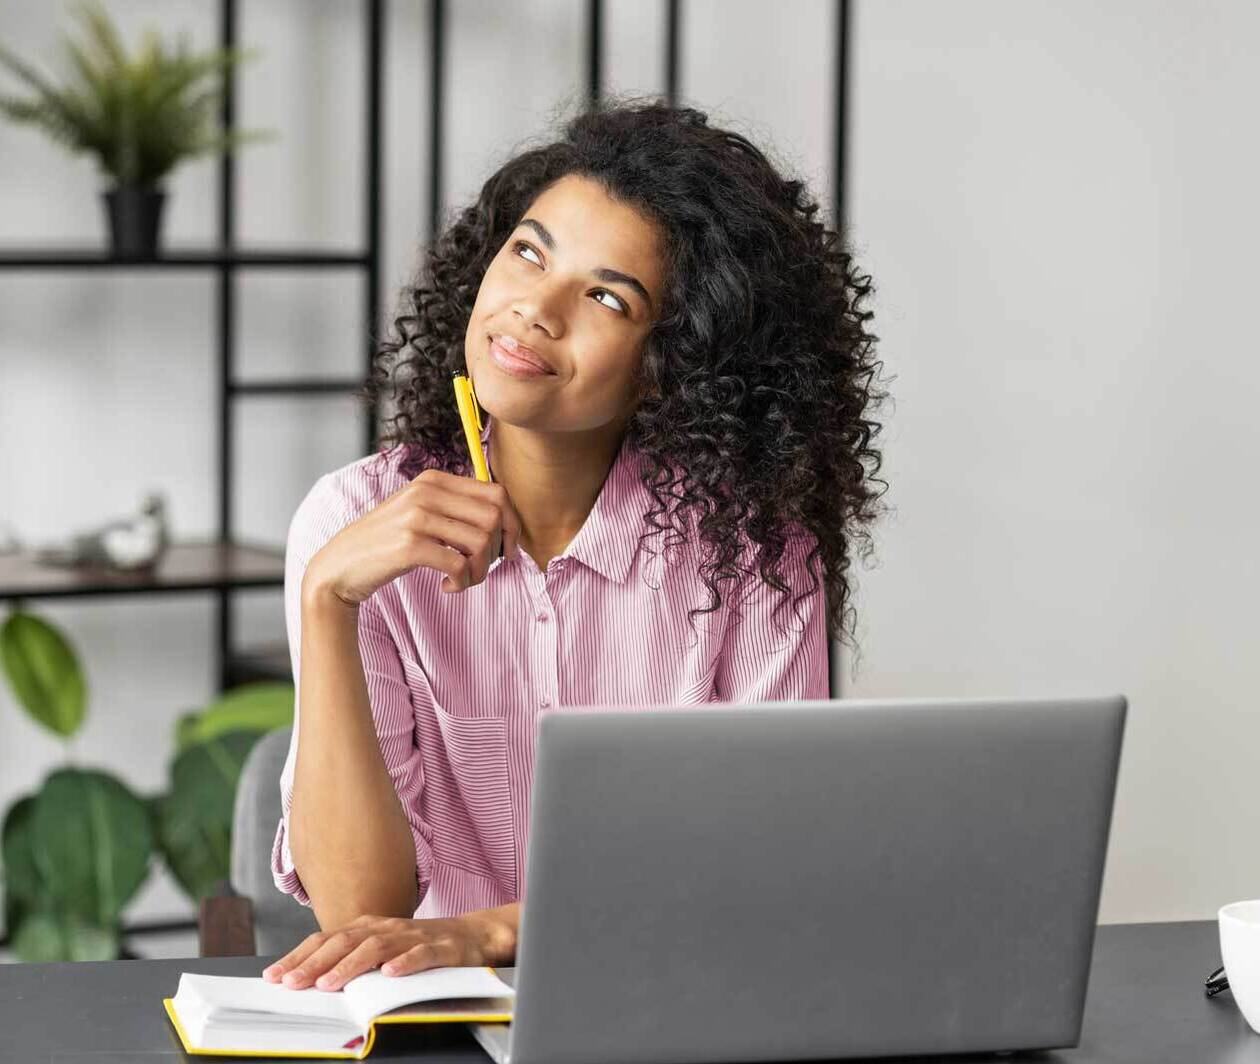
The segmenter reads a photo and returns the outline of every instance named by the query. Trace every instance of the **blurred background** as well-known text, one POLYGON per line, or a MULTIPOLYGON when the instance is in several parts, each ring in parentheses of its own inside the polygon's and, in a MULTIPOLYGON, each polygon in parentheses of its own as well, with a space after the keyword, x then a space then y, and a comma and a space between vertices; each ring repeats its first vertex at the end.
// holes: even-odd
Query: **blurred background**
MULTIPOLYGON (((876 561, 856 571, 859 651, 835 650, 835 697, 1127 694, 1130 710, 1099 918, 1106 923, 1210 918, 1227 901, 1260 895, 1256 606, 1258 346, 1246 321, 1260 219, 1249 192, 1260 153, 1247 129, 1260 81, 1246 44, 1260 35, 1260 7, 1242 0, 1153 7, 1139 1, 1020 6, 992 0, 524 0, 107 0, 101 7, 129 48, 149 29, 207 55, 227 43, 255 52, 230 66, 232 126, 259 134, 227 156, 208 149, 169 170, 156 256, 146 254, 133 213, 112 226, 102 194, 115 185, 89 154, 75 154, 16 113, 0 114, 0 624, 0 816, 5 816, 5 921, 0 956, 195 956, 197 901, 223 877, 234 778, 253 740, 292 710, 282 605, 283 539, 294 508, 319 476, 369 452, 370 417, 350 393, 366 373, 370 328, 383 328, 430 235, 510 154, 550 136, 589 93, 661 93, 749 136, 785 170, 809 182, 831 226, 841 222, 875 286, 873 329, 893 397, 883 442, 892 516, 878 529, 876 561), (131 853, 107 892, 84 860, 102 846, 131 853), (30 899, 52 889, 89 899, 72 914, 44 921, 30 899), (170 540, 157 569, 119 569, 143 557, 158 535, 170 540), (113 569, 69 564, 92 549, 108 552, 113 569)), ((67 80, 66 37, 88 40, 75 3, 0 0, 0 43, 19 65, 67 80)), ((0 99, 33 99, 35 83, 0 65, 0 99)))

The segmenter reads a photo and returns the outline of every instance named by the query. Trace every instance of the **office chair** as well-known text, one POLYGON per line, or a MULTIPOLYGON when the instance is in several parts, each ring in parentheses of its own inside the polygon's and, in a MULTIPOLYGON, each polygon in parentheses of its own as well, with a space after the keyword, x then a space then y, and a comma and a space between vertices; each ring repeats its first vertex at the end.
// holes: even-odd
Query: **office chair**
POLYGON ((276 889, 270 869, 272 845, 281 814, 279 781, 291 739, 291 726, 265 734, 252 748, 242 769, 235 798, 232 833, 230 879, 221 884, 216 895, 201 899, 199 915, 199 948, 201 956, 241 956, 285 954, 320 928, 312 910, 276 889))

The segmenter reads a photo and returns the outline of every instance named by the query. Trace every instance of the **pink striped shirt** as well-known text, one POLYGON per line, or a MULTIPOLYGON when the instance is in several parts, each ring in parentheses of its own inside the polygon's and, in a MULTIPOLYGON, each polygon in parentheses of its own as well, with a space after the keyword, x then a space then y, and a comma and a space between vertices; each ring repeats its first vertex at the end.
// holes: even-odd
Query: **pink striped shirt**
MULTIPOLYGON (((534 749, 538 714, 561 707, 741 703, 829 697, 823 586, 795 606, 787 602, 770 624, 770 610, 781 596, 755 573, 721 584, 722 606, 687 623, 687 609, 708 604, 692 522, 687 543, 660 551, 660 535, 638 542, 654 500, 639 479, 633 448, 623 443, 590 513, 570 545, 541 571, 527 552, 491 563, 485 581, 458 594, 440 593, 441 572, 419 567, 382 587, 359 607, 358 638, 372 713, 384 761, 412 830, 420 901, 413 917, 433 919, 522 900, 534 749), (743 620, 730 624, 732 593, 743 620)), ((309 559, 337 532, 403 486, 401 445, 367 476, 374 454, 320 477, 299 505, 288 530, 284 606, 294 676, 300 676, 300 584, 309 559)), ((278 889, 311 904, 293 864, 287 832, 301 713, 297 704, 292 740, 281 780, 283 814, 274 840, 272 871, 278 889)), ((811 586, 804 562, 813 535, 791 538, 781 569, 795 595, 811 586)), ((492 467, 492 417, 486 417, 482 437, 492 467)))

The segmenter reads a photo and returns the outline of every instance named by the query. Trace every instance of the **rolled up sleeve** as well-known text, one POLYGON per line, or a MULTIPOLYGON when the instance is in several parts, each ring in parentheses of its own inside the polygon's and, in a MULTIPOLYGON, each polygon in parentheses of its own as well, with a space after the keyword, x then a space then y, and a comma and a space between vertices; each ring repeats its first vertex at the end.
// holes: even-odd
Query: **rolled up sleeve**
MULTIPOLYGON (((360 605, 358 613, 358 641, 370 705, 382 757, 412 831, 419 900, 428 890, 432 870, 431 831, 418 812, 425 779, 416 738, 414 706, 396 643, 381 612, 379 600, 374 595, 360 605)), ((287 535, 284 595, 287 633, 295 688, 295 708, 292 735, 280 782, 282 813, 275 835, 271 864, 273 879, 278 890, 308 907, 312 903, 294 865, 289 834, 294 776, 300 731, 301 586, 308 562, 323 545, 356 517, 325 476, 319 480, 296 510, 287 535)), ((330 778, 324 785, 337 788, 338 781, 330 778)))

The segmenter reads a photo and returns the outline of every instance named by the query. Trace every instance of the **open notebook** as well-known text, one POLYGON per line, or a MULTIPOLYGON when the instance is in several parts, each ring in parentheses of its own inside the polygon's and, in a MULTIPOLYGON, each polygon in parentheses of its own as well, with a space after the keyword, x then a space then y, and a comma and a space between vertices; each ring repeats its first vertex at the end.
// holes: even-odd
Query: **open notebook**
POLYGON ((324 991, 312 987, 296 990, 258 978, 181 973, 176 995, 163 1003, 187 1053, 226 1056, 293 1056, 362 1059, 370 1053, 378 1024, 490 1021, 510 1021, 515 991, 489 967, 443 967, 401 976, 387 976, 373 970, 348 981, 340 991, 324 991))

